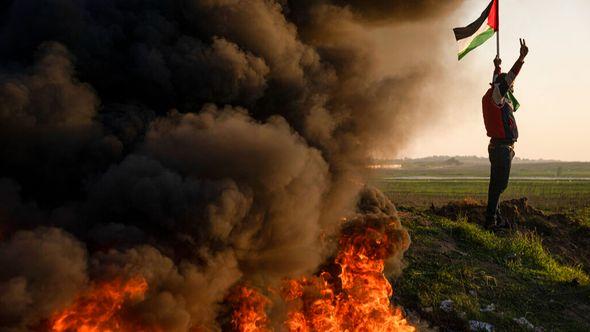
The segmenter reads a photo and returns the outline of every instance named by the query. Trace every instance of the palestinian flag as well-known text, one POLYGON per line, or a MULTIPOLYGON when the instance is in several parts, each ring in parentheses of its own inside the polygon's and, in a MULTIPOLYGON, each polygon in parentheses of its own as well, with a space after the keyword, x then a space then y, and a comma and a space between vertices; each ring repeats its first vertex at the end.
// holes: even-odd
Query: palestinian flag
POLYGON ((498 0, 492 0, 490 3, 477 20, 465 27, 457 28, 453 29, 456 39, 460 46, 460 51, 458 54, 458 59, 460 60, 467 54, 474 49, 479 46, 492 37, 499 27, 499 18, 498 11, 499 7, 498 0))

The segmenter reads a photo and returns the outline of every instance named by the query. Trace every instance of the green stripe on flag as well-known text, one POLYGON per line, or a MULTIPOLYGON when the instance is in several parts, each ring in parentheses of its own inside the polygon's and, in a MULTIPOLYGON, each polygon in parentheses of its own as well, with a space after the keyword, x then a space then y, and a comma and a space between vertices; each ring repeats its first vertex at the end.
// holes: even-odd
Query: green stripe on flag
POLYGON ((493 36, 495 32, 490 26, 488 29, 476 36, 475 37, 465 49, 458 54, 458 59, 460 60, 467 54, 474 49, 482 44, 493 36))
POLYGON ((508 91, 507 94, 507 96, 510 100, 513 107, 513 110, 516 111, 519 109, 520 105, 518 101, 514 96, 512 93, 513 92, 508 91))

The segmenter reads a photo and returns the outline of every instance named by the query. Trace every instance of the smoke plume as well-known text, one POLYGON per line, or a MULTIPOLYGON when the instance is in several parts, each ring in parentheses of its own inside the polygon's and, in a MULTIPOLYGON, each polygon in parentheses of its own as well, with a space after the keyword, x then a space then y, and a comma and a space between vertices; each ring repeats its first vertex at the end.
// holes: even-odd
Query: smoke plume
MULTIPOLYGON (((332 252, 341 219, 361 213, 395 215, 395 207, 380 193, 363 188, 365 162, 376 152, 395 153, 414 135, 423 101, 422 85, 430 78, 428 71, 408 67, 393 76, 378 71, 372 27, 426 22, 448 14, 456 5, 455 1, 257 0, 174 0, 170 1, 66 0, 12 0, 0 4, 0 294, 0 331, 24 331, 43 328, 55 313, 73 302, 78 293, 105 279, 144 277, 150 286, 144 299, 130 306, 126 314, 145 325, 155 326, 165 331, 220 330, 219 314, 228 290, 242 279, 261 287, 277 284, 282 278, 313 274, 332 252)), ((391 264, 395 271, 408 244, 407 233, 400 228, 398 251, 391 264)))

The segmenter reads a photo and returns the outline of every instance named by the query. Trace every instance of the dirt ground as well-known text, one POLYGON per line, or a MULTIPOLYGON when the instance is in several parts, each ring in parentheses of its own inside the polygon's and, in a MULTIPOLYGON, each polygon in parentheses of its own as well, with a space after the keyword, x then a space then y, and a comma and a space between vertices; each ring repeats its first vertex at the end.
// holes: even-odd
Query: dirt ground
MULTIPOLYGON (((585 272, 590 272, 590 228, 580 226, 579 221, 560 213, 549 214, 537 209, 529 204, 527 198, 521 198, 501 202, 500 207, 502 217, 509 226, 509 231, 534 232, 542 236, 544 247, 561 260, 563 264, 576 265, 581 264, 585 272)), ((454 220, 465 217, 469 222, 484 226, 485 220, 485 205, 481 202, 473 200, 466 200, 462 201, 454 201, 442 206, 431 206, 430 211, 434 214, 454 220)))

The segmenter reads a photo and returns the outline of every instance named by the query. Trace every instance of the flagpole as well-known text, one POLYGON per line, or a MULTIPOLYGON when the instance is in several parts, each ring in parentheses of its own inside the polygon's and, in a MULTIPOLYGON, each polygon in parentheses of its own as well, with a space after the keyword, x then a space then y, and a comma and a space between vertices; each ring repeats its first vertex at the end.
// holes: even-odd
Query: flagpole
POLYGON ((500 19, 499 12, 500 4, 500 0, 495 0, 497 1, 496 5, 496 9, 497 27, 496 37, 497 41, 497 58, 500 58, 500 19))

